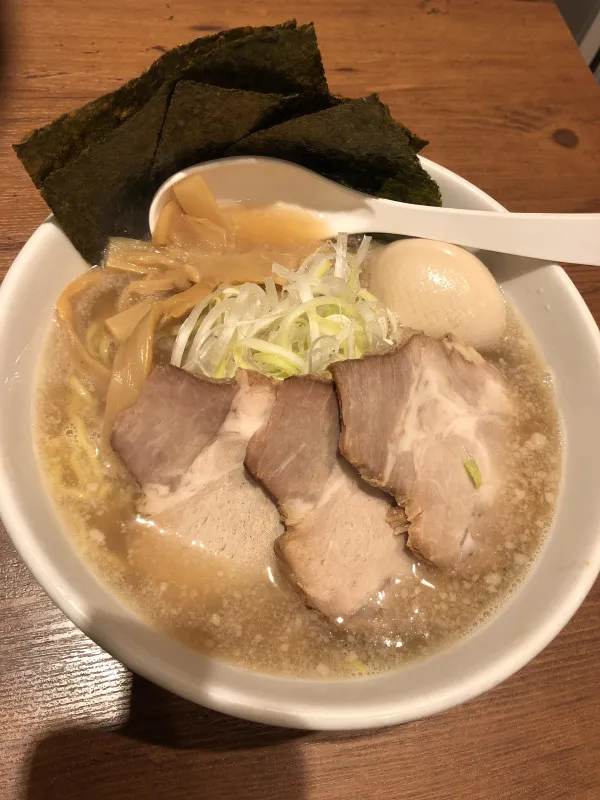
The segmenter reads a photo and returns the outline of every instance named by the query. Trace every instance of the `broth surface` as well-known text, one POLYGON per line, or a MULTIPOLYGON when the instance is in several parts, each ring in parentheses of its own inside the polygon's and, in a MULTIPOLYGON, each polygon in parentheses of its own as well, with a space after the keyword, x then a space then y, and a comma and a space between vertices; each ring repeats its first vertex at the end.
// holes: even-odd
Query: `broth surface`
MULTIPOLYGON (((208 554, 199 542, 186 545, 176 531, 163 531, 135 512, 142 490, 102 438, 102 407, 94 386, 74 376, 68 345, 61 327, 53 325, 42 362, 36 410, 36 437, 41 466, 65 526, 84 559, 107 586, 157 628, 200 651, 250 669, 297 676, 355 676, 387 670, 437 650, 467 634, 492 615, 524 577, 545 536, 551 522, 559 486, 561 451, 559 423, 551 378, 528 333, 514 311, 509 309, 507 332, 503 342, 491 352, 483 353, 504 375, 516 395, 518 416, 509 478, 498 501, 497 540, 486 566, 445 573, 417 561, 410 578, 397 579, 373 598, 348 631, 307 609, 273 566, 239 567, 227 559, 208 554)), ((112 312, 118 292, 129 278, 109 273, 77 301, 77 330, 83 335, 93 320, 101 322, 112 312)), ((155 345, 156 362, 168 361, 169 331, 155 345)))

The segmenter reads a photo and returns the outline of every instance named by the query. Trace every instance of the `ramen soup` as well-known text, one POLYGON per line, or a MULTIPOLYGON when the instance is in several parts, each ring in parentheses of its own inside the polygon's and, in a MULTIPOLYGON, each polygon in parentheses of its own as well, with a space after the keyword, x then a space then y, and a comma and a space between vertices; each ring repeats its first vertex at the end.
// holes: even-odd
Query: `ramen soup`
POLYGON ((489 272, 473 254, 447 244, 404 239, 387 246, 324 231, 319 220, 291 208, 218 207, 200 177, 177 183, 156 224, 152 242, 112 239, 102 264, 79 277, 61 294, 41 366, 37 399, 37 444, 41 466, 66 529, 91 569, 154 627, 200 651, 250 669, 295 676, 352 677, 396 668, 462 638, 494 614, 527 573, 551 523, 560 477, 560 435, 552 379, 523 323, 507 303, 489 272))

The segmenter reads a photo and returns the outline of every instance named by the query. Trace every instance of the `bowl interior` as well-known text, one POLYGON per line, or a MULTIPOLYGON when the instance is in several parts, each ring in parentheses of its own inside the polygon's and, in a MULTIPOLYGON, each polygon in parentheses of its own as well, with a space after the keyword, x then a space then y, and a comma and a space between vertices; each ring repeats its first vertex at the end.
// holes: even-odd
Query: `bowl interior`
MULTIPOLYGON (((282 678, 253 673, 205 657, 154 630, 111 594, 83 563, 66 535, 47 494, 35 458, 32 434, 32 404, 36 367, 56 299, 62 288, 86 266, 59 228, 50 219, 39 228, 21 252, 0 290, 0 489, 0 514, 19 552, 44 589, 71 620, 99 644, 132 669, 176 693, 217 710, 266 723, 313 729, 344 729, 374 727, 426 716, 475 696, 513 673, 540 651, 570 618, 589 590, 600 568, 600 500, 595 477, 600 470, 600 428, 596 411, 600 406, 600 336, 590 313, 565 273, 557 266, 489 253, 480 253, 530 327, 554 375, 565 436, 564 478, 555 521, 550 536, 526 581, 488 624, 443 652, 395 672, 350 681, 318 681, 282 678)), ((477 188, 448 171, 424 159, 423 164, 440 185, 445 205, 502 212, 503 208, 477 188)))

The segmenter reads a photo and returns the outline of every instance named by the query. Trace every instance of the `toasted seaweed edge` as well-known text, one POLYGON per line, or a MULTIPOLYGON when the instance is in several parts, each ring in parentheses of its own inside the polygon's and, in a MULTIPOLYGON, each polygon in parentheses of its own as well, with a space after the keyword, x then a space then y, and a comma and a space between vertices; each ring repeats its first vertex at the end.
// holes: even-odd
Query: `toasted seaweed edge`
POLYGON ((193 58, 203 58, 220 45, 265 31, 294 29, 298 26, 294 18, 277 26, 264 26, 256 28, 249 26, 235 28, 197 39, 168 51, 155 60, 149 68, 114 91, 101 96, 39 128, 28 134, 13 148, 36 186, 40 190, 46 177, 54 170, 63 167, 81 152, 101 139, 140 110, 167 80, 176 80, 179 74, 193 66, 193 58), (183 63, 188 56, 192 61, 191 65, 183 63), (65 138, 56 144, 56 136, 65 138), (73 128, 76 134, 73 140, 73 128))
MULTIPOLYGON (((428 145, 429 141, 421 137, 415 133, 405 125, 396 121, 390 113, 390 118, 393 122, 404 134, 407 138, 409 144, 415 153, 418 153, 428 145)), ((347 103, 359 98, 353 98, 342 96, 336 96, 338 103, 347 103)), ((380 100, 379 95, 375 92, 367 96, 370 97, 376 97, 380 100)), ((389 107, 381 101, 383 105, 385 105, 389 113, 389 107)))
POLYGON ((313 23, 293 28, 274 28, 238 38, 212 50, 204 59, 200 59, 181 74, 182 78, 224 87, 273 94, 292 94, 310 91, 323 93, 328 91, 325 73, 313 23))

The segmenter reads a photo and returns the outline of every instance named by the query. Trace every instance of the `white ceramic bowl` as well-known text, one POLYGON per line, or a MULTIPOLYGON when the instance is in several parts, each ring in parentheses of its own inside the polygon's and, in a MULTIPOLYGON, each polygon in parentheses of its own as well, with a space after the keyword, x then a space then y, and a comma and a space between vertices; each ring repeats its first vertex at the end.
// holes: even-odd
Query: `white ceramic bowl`
MULTIPOLYGON (((564 477, 555 521, 550 536, 525 582, 491 621, 469 637, 435 656, 381 676, 341 681, 292 680, 254 673, 202 656, 151 628, 108 591, 81 560, 64 531, 42 483, 34 452, 32 433, 32 401, 37 362, 56 299, 63 287, 86 266, 53 221, 47 221, 35 232, 14 263, 0 291, 0 515, 24 561, 51 598, 77 626, 128 667, 177 694, 214 709, 253 720, 285 726, 314 729, 353 729, 388 725, 427 716, 472 698, 508 677, 536 655, 559 632, 584 599, 600 569, 600 493, 596 484, 600 468, 600 335, 586 305, 562 269, 554 265, 537 265, 520 259, 489 254, 483 256, 533 332, 554 374, 565 437, 564 477)), ((476 187, 424 158, 423 164, 440 185, 445 206, 503 211, 502 207, 476 187)))

